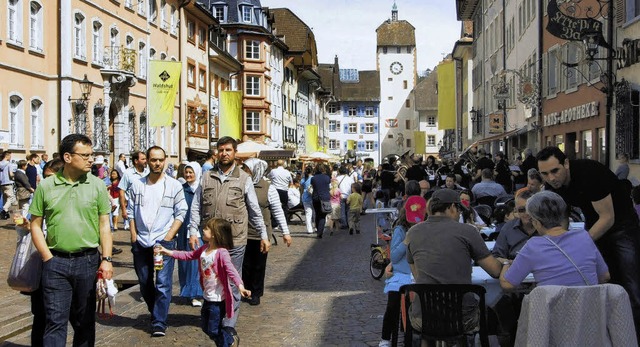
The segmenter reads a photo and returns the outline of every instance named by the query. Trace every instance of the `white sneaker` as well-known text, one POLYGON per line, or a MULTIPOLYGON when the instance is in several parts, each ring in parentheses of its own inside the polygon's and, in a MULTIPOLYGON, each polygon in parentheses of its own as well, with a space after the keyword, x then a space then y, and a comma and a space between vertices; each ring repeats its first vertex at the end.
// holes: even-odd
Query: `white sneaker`
POLYGON ((378 345, 378 347, 389 347, 391 346, 391 342, 388 340, 381 340, 378 345))
POLYGON ((192 302, 192 306, 195 307, 202 307, 202 302, 196 299, 193 299, 192 302))

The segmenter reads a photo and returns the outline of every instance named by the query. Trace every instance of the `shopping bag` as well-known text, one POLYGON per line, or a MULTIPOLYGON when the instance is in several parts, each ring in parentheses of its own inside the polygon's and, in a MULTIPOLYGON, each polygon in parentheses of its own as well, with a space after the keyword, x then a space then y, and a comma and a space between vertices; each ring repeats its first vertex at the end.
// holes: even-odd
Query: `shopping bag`
POLYGON ((31 235, 28 229, 21 227, 16 227, 16 231, 18 235, 16 251, 12 261, 7 280, 8 285, 13 289, 24 292, 32 292, 39 289, 42 271, 42 259, 36 248, 32 242, 31 235))

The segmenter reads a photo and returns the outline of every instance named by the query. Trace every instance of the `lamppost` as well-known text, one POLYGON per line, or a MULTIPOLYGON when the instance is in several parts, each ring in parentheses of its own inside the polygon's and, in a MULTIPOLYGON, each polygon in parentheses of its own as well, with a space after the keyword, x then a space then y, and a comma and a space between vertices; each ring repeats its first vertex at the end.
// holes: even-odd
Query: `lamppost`
POLYGON ((86 73, 83 80, 79 82, 82 95, 80 99, 73 99, 69 96, 68 100, 72 105, 72 109, 74 113, 73 117, 69 119, 69 126, 70 132, 81 134, 86 134, 87 128, 87 113, 89 97, 91 93, 92 87, 92 82, 88 80, 86 73))
POLYGON ((470 114, 470 118, 472 122, 473 132, 474 135, 480 133, 480 132, 482 128, 482 120, 484 117, 481 110, 480 109, 476 110, 473 106, 469 112, 470 114))

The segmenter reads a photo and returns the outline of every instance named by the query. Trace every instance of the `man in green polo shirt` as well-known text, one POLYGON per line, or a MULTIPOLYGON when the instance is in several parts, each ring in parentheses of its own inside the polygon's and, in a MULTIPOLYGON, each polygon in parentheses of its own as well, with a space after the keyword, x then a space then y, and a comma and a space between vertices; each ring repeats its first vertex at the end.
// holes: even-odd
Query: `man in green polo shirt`
POLYGON ((46 317, 46 325, 44 339, 44 346, 65 346, 67 338, 67 325, 69 321, 74 329, 74 346, 93 346, 95 342, 95 321, 96 299, 95 284, 98 271, 108 280, 112 277, 111 251, 112 245, 109 217, 111 206, 103 181, 89 174, 93 160, 92 142, 86 135, 72 134, 64 138, 59 147, 59 152, 64 164, 63 169, 40 183, 35 191, 30 209, 32 240, 43 260, 42 286, 46 317), (47 224, 46 240, 42 229, 44 219, 47 224), (97 246, 101 246, 103 253, 101 258, 97 246))

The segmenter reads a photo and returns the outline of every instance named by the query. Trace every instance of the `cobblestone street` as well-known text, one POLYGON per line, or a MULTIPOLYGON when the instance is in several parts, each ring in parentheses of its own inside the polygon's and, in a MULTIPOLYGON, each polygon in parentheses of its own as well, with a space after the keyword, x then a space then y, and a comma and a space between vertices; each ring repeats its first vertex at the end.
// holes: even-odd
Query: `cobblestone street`
MULTIPOLYGON (((349 235, 347 231, 341 231, 332 236, 327 235, 322 239, 316 239, 314 235, 307 235, 302 225, 292 225, 294 244, 288 249, 281 242, 272 248, 269 257, 265 293, 259 306, 242 304, 237 328, 243 346, 373 346, 378 344, 386 298, 382 291, 385 282, 372 279, 368 269, 369 246, 375 239, 372 216, 363 216, 363 232, 359 235, 349 235)), ((117 297, 116 316, 110 319, 98 319, 96 346, 209 346, 213 344, 200 330, 199 308, 191 307, 190 303, 176 296, 179 288, 176 268, 174 287, 174 297, 170 311, 167 334, 165 338, 151 338, 149 317, 145 304, 141 301, 137 285, 120 292, 117 297)), ((124 252, 116 257, 116 275, 134 278, 130 252, 126 245, 128 232, 119 230, 116 234, 116 246, 125 248, 124 252)), ((4 274, 10 265, 14 244, 7 239, 1 247, 8 249, 0 259, 0 268, 4 274)), ((29 331, 7 339, 2 346, 29 346, 29 331)), ((8 291, 28 313, 28 299, 7 288, 3 280, 2 287, 5 296, 8 291)), ((11 307, 3 304, 0 315, 7 316, 11 307)), ((13 232, 4 228, 0 231, 4 234, 13 232)))

